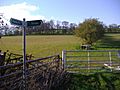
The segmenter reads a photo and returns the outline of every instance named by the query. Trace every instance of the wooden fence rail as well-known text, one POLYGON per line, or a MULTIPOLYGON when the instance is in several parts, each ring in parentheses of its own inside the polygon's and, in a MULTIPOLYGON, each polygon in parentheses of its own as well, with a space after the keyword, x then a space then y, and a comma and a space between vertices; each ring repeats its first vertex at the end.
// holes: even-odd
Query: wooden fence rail
MULTIPOLYGON (((35 84, 34 79, 34 78, 36 79, 35 75, 36 76, 39 75, 43 77, 44 78, 50 77, 48 76, 49 72, 53 72, 54 74, 56 71, 56 74, 62 70, 61 67, 61 60, 59 55, 57 54, 58 55, 49 56, 44 58, 40 58, 33 60, 27 60, 26 63, 27 70, 26 68, 26 73, 27 79, 26 77, 27 83, 26 81, 27 87, 27 88, 31 86, 29 86, 30 84, 30 83, 34 82, 35 84)), ((6 66, 0 66, 0 90, 3 89, 3 90, 14 89, 14 88, 16 89, 20 88, 19 89, 21 88, 21 90, 23 89, 23 81, 22 77, 23 71, 22 66, 23 68, 23 63, 21 62, 17 62, 19 63, 4 65, 6 66)), ((46 87, 48 87, 47 85, 46 87)))
MULTIPOLYGON (((22 58, 23 60, 23 55, 17 54, 15 54, 8 51, 10 50, 5 51, 7 52, 2 52, 2 50, 0 50, 0 66, 4 66, 9 64, 13 64, 18 62, 22 62, 23 61, 22 58)), ((35 57, 33 56, 32 55, 32 54, 28 55, 26 55, 26 60, 33 60, 31 59, 35 57)))

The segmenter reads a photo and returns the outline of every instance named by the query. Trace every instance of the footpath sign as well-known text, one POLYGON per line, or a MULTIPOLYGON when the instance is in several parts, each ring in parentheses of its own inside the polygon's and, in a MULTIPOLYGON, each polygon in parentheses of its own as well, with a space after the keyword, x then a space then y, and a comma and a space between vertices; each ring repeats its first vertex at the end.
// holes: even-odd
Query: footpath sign
POLYGON ((37 26, 42 24, 42 20, 37 20, 29 21, 25 21, 25 17, 23 20, 23 21, 18 20, 13 18, 11 18, 10 21, 11 24, 16 25, 23 27, 23 83, 24 87, 23 85, 24 89, 25 90, 26 90, 26 27, 33 26, 37 26))
POLYGON ((34 20, 32 21, 27 21, 27 26, 36 26, 41 25, 42 21, 43 20, 34 20))
MULTIPOLYGON (((27 26, 27 27, 32 26, 38 26, 42 24, 42 20, 33 20, 31 21, 27 21, 25 22, 27 26)), ((10 21, 11 24, 14 25, 23 26, 23 21, 17 19, 11 18, 10 21)))
POLYGON ((12 18, 11 17, 10 22, 13 26, 14 25, 22 26, 22 21, 12 18))

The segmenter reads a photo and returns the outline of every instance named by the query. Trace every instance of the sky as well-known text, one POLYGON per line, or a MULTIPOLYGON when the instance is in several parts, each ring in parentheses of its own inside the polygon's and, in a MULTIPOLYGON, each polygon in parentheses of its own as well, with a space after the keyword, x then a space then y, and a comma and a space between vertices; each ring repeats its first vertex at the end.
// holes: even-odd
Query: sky
POLYGON ((5 18, 6 18, 9 20, 11 17, 14 18, 21 20, 24 18, 26 18, 26 20, 33 20, 42 19, 48 20, 46 21, 53 19, 51 20, 67 21, 71 23, 82 23, 85 19, 90 18, 99 18, 99 21, 103 21, 102 22, 107 25, 115 23, 116 24, 120 24, 120 0, 0 0, 0 13, 4 13, 5 18))

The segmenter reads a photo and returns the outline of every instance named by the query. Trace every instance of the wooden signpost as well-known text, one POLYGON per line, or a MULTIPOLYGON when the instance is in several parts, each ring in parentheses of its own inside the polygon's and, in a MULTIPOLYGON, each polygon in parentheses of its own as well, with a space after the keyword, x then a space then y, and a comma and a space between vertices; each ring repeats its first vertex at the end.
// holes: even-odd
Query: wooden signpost
POLYGON ((12 18, 11 17, 10 22, 12 25, 15 25, 23 27, 23 82, 24 90, 26 89, 26 27, 33 26, 38 26, 42 24, 42 20, 37 20, 29 21, 25 21, 25 18, 23 18, 23 21, 12 18))

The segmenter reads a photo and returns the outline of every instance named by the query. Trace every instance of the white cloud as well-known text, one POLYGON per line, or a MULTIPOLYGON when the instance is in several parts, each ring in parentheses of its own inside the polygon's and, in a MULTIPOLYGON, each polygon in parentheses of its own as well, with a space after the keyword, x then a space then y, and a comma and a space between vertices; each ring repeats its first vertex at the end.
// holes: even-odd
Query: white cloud
POLYGON ((26 18, 26 20, 32 20, 41 19, 45 19, 45 17, 41 15, 35 15, 34 13, 39 10, 39 7, 29 4, 28 5, 25 1, 24 3, 10 5, 8 6, 0 6, 0 13, 4 13, 4 16, 8 19, 12 18, 10 17, 22 20, 24 18, 26 18))

